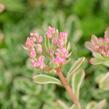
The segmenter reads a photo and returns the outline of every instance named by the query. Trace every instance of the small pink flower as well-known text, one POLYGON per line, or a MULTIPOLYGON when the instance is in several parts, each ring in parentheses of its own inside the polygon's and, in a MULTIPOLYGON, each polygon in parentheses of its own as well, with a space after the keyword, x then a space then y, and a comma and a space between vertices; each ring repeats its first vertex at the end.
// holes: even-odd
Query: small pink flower
POLYGON ((34 40, 30 37, 31 38, 27 38, 25 45, 26 48, 29 49, 33 48, 34 46, 34 40))
POLYGON ((31 32, 30 35, 31 36, 33 37, 34 35, 35 37, 39 35, 38 34, 37 32, 31 32))
POLYGON ((40 57, 39 55, 39 58, 37 60, 36 66, 41 69, 42 69, 46 66, 45 65, 44 61, 45 57, 41 55, 40 57))
POLYGON ((36 44, 36 49, 37 53, 41 54, 42 52, 42 45, 40 44, 36 44))
POLYGON ((53 35, 54 35, 56 31, 55 28, 54 28, 50 26, 49 25, 48 30, 46 34, 47 38, 50 39, 51 39, 53 35))
POLYGON ((64 58, 57 56, 56 57, 54 60, 54 63, 59 64, 64 64, 65 62, 65 58, 64 58))
POLYGON ((57 56, 61 56, 63 58, 67 58, 68 56, 68 52, 66 48, 61 48, 57 49, 57 50, 55 54, 57 56))
POLYGON ((42 36, 38 36, 37 39, 37 43, 42 43, 43 41, 43 40, 42 36))
POLYGON ((54 56, 54 52, 51 48, 49 51, 49 53, 51 58, 55 57, 54 56))
POLYGON ((63 57, 67 58, 68 56, 68 52, 66 48, 62 48, 61 50, 63 54, 63 57))
POLYGON ((53 38, 52 40, 52 44, 57 45, 58 41, 57 38, 53 38))
POLYGON ((57 42, 57 46, 61 48, 65 45, 65 41, 60 39, 58 39, 57 42))
POLYGON ((40 35, 36 32, 32 32, 31 31, 30 36, 35 42, 36 40, 36 38, 40 35))
POLYGON ((59 64, 65 64, 65 62, 68 57, 68 51, 64 48, 58 48, 55 53, 56 56, 54 60, 54 63, 59 64))
POLYGON ((61 32, 59 37, 58 38, 57 42, 57 46, 62 48, 63 47, 65 46, 67 37, 67 33, 65 32, 66 33, 62 32, 61 32))
POLYGON ((34 68, 38 65, 37 64, 35 60, 33 59, 31 59, 31 63, 34 68))
POLYGON ((36 56, 36 52, 34 48, 31 50, 30 50, 29 54, 31 58, 35 58, 36 56))
POLYGON ((60 32, 59 37, 59 39, 64 40, 66 40, 68 35, 67 32, 60 32))
POLYGON ((105 36, 104 35, 104 39, 108 44, 109 42, 109 37, 105 36))

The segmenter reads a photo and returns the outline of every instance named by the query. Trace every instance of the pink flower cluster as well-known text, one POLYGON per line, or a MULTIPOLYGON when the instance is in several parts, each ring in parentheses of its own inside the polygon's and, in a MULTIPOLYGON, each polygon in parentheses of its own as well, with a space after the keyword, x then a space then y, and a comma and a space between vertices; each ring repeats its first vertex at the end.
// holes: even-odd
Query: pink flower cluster
POLYGON ((32 32, 34 33, 30 33, 30 37, 27 38, 25 45, 25 47, 27 50, 31 60, 32 66, 38 68, 43 69, 45 66, 44 60, 44 56, 42 54, 42 45, 41 45, 43 41, 43 37, 38 34, 37 32, 32 32))
POLYGON ((68 36, 67 32, 62 32, 58 33, 58 30, 54 29, 56 28, 49 27, 47 32, 46 35, 47 37, 51 42, 53 46, 53 48, 49 49, 49 52, 51 57, 51 61, 56 64, 58 65, 62 65, 65 64, 67 57, 68 59, 68 54, 69 54, 67 49, 66 48, 67 36, 68 36))
POLYGON ((43 69, 50 66, 48 65, 50 64, 46 63, 46 57, 48 61, 49 59, 49 63, 55 64, 59 66, 65 64, 67 59, 69 55, 69 53, 67 49, 66 50, 67 38, 67 33, 65 32, 58 32, 58 30, 53 27, 49 26, 45 37, 40 36, 37 32, 30 33, 30 37, 28 37, 25 44, 25 48, 27 49, 29 56, 31 60, 32 66, 36 68, 43 69), (45 46, 43 42, 44 40, 45 42, 46 38, 47 40, 50 45, 46 50, 45 48, 46 44, 45 46))
POLYGON ((109 57, 109 36, 108 31, 106 31, 104 37, 105 38, 97 38, 97 37, 93 35, 91 39, 92 40, 85 43, 86 48, 87 48, 93 53, 98 53, 102 55, 102 56, 109 57))

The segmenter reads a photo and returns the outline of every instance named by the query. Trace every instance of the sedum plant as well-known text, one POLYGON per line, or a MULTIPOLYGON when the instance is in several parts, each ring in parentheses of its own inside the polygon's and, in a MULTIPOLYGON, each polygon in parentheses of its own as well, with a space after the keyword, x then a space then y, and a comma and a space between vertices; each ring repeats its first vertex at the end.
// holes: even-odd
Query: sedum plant
MULTIPOLYGON (((39 71, 39 73, 35 75, 33 75, 33 81, 38 84, 56 84, 60 86, 65 88, 71 99, 71 100, 74 104, 70 107, 66 105, 63 101, 59 100, 57 100, 59 109, 84 109, 94 109, 104 109, 106 106, 106 100, 104 99, 97 103, 98 102, 93 101, 88 103, 85 107, 85 108, 81 105, 79 96, 80 92, 80 88, 85 76, 85 72, 82 66, 83 62, 84 64, 85 59, 86 58, 82 57, 77 60, 72 62, 72 60, 70 57, 72 53, 71 49, 70 48, 70 44, 67 39, 68 39, 68 35, 67 32, 59 32, 58 29, 55 28, 51 26, 49 26, 47 31, 44 36, 41 35, 36 32, 31 32, 25 43, 24 48, 27 52, 29 56, 31 63, 32 67, 33 67, 39 71), (63 70, 66 64, 67 65, 68 64, 71 63, 70 69, 65 75, 63 71, 63 70)), ((90 62, 95 65, 100 64, 102 64, 108 66, 107 60, 105 59, 108 59, 108 40, 109 40, 107 36, 108 34, 108 30, 107 32, 106 30, 104 39, 102 38, 98 38, 94 36, 92 37, 91 42, 86 42, 86 44, 85 44, 88 49, 92 51, 94 58, 91 59, 90 62), (98 62, 99 60, 100 62, 100 63, 98 62), (101 60, 99 59, 102 58, 101 60)), ((100 84, 100 88, 102 88, 104 86, 108 86, 107 82, 109 81, 108 78, 109 75, 105 76, 107 77, 102 76, 103 79, 99 82, 99 79, 100 77, 97 79, 100 84)), ((47 106, 46 104, 44 109, 48 109, 47 106)), ((109 88, 105 88, 108 89, 109 89, 109 88)))
MULTIPOLYGON (((107 28, 104 35, 104 38, 98 38, 94 35, 92 35, 91 41, 86 42, 85 44, 86 48, 88 48, 92 53, 94 57, 90 59, 90 63, 94 65, 99 65, 99 64, 103 65, 107 67, 109 67, 109 28, 107 28)), ((109 73, 105 73, 107 74, 102 74, 97 77, 96 80, 99 85, 100 89, 104 91, 105 91, 109 90, 109 84, 108 86, 109 78, 109 73)))

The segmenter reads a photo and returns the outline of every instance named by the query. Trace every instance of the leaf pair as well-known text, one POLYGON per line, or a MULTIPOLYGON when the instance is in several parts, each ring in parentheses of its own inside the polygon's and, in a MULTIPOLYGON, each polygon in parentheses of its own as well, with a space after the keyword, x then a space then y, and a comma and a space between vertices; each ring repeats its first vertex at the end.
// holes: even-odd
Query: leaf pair
POLYGON ((85 60, 85 58, 84 57, 80 58, 79 59, 75 61, 70 70, 68 73, 68 74, 67 78, 69 82, 70 78, 71 78, 72 89, 77 97, 79 98, 79 94, 81 85, 85 76, 85 72, 84 71, 81 67, 85 60))
MULTIPOLYGON (((72 89, 77 97, 79 98, 79 94, 81 85, 85 76, 85 73, 83 69, 81 69, 81 65, 82 65, 85 59, 84 57, 82 58, 80 58, 76 61, 75 62, 72 66, 69 72, 68 71, 68 76, 67 77, 69 82, 70 78, 72 82, 71 85, 72 83, 72 89)), ((33 76, 33 81, 38 84, 53 84, 62 85, 60 80, 56 78, 49 75, 42 74, 38 74, 40 75, 33 76)))

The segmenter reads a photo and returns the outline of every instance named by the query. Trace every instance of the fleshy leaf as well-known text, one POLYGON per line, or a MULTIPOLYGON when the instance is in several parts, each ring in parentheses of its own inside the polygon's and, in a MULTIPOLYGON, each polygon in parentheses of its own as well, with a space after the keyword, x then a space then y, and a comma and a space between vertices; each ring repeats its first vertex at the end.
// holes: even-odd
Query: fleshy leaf
POLYGON ((57 101, 50 101, 46 103, 45 102, 42 109, 69 109, 69 108, 61 106, 57 101))
POLYGON ((80 58, 74 62, 68 73, 67 77, 68 81, 71 76, 72 78, 72 76, 76 71, 80 69, 81 66, 85 60, 85 57, 81 57, 83 58, 80 58))
POLYGON ((101 59, 104 57, 100 56, 102 55, 96 52, 93 52, 93 56, 96 58, 101 59))
POLYGON ((106 74, 99 74, 96 78, 96 83, 99 84, 102 79, 105 75, 106 74))
POLYGON ((107 104, 106 100, 105 99, 96 104, 95 108, 93 109, 105 109, 105 108, 107 104))
POLYGON ((109 90, 109 72, 103 76, 100 81, 99 84, 100 89, 105 90, 103 91, 108 90, 109 90))
POLYGON ((106 66, 109 67, 109 58, 108 57, 104 57, 100 54, 96 52, 93 52, 93 54, 94 58, 91 58, 90 63, 94 65, 97 65, 101 64, 106 66))
POLYGON ((72 88, 77 97, 79 98, 79 93, 81 85, 85 76, 85 73, 83 69, 78 70, 73 76, 72 79, 72 88))
POLYGON ((69 109, 69 108, 63 101, 59 100, 55 101, 57 102, 59 106, 63 109, 69 109))
POLYGON ((79 108, 75 105, 74 105, 69 109, 77 109, 79 108))
POLYGON ((97 103, 95 101, 91 101, 93 102, 88 103, 86 107, 86 109, 94 109, 94 107, 95 107, 97 103))
POLYGON ((33 81, 38 84, 56 84, 61 85, 60 79, 59 81, 57 78, 47 75, 43 74, 40 74, 38 75, 33 76, 33 81))
POLYGON ((107 104, 106 100, 104 99, 105 100, 101 100, 101 101, 97 103, 98 102, 93 101, 89 103, 88 104, 86 108, 87 109, 105 109, 105 108, 107 104))
POLYGON ((98 58, 100 57, 95 57, 97 58, 92 58, 90 61, 91 64, 95 65, 99 65, 99 64, 109 67, 109 58, 104 57, 98 58))
POLYGON ((91 51, 93 51, 92 45, 90 41, 86 41, 88 42, 85 42, 85 47, 91 51))

